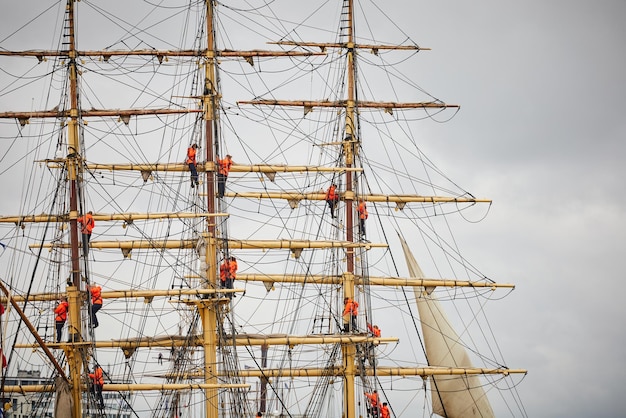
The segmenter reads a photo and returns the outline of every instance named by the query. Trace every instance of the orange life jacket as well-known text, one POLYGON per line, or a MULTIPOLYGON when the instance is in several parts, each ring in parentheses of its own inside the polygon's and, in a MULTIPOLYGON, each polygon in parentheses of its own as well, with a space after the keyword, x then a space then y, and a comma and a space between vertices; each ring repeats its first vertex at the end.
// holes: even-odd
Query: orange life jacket
POLYGON ((88 213, 83 216, 79 217, 77 221, 82 224, 81 233, 86 234, 91 234, 93 229, 95 225, 95 222, 92 215, 88 213))
POLYGON ((233 163, 232 159, 228 158, 223 158, 225 159, 218 159, 219 171, 219 173, 225 176, 228 176, 230 170, 233 163))
POLYGON ((95 368, 94 373, 89 373, 89 377, 92 379, 94 384, 101 386, 104 384, 103 372, 101 368, 99 366, 95 368))
POLYGON ((376 325, 373 326, 373 327, 369 324, 367 324, 367 326, 370 331, 375 337, 379 337, 381 336, 381 332, 378 326, 376 325))
POLYGON ((331 185, 328 190, 326 194, 326 198, 327 202, 329 199, 330 201, 334 200, 338 200, 339 198, 338 194, 336 192, 336 186, 332 185, 331 185))
POLYGON ((343 315, 346 315, 351 314, 357 317, 358 313, 358 302, 355 301, 351 299, 348 299, 348 300, 345 304, 343 315))
POLYGON ((55 321, 61 322, 65 322, 67 318, 67 314, 69 307, 69 305, 67 301, 63 301, 59 303, 59 305, 55 308, 54 313, 56 314, 55 321))
POLYGON ((100 286, 93 286, 95 287, 90 287, 90 291, 92 300, 92 305, 93 305, 97 304, 102 305, 103 302, 101 294, 101 290, 102 290, 100 286))
POLYGON ((230 275, 233 280, 237 279, 236 278, 236 273, 238 269, 238 264, 236 260, 230 260, 229 263, 230 275))
POLYGON ((381 414, 380 413, 381 418, 390 418, 390 413, 388 407, 383 405, 380 410, 381 414))
POLYGON ((367 219, 368 217, 368 213, 367 211, 365 202, 363 201, 364 202, 360 202, 357 209, 359 214, 360 219, 367 219))
POLYGON ((370 401, 372 407, 375 408, 378 406, 378 394, 376 393, 365 393, 365 395, 370 401))
POLYGON ((196 155, 197 151, 196 148, 190 147, 189 147, 187 151, 187 158, 186 163, 189 164, 191 163, 196 164, 196 155))
POLYGON ((231 277, 231 270, 230 265, 228 261, 224 261, 220 266, 220 279, 223 283, 224 282, 229 278, 231 277))

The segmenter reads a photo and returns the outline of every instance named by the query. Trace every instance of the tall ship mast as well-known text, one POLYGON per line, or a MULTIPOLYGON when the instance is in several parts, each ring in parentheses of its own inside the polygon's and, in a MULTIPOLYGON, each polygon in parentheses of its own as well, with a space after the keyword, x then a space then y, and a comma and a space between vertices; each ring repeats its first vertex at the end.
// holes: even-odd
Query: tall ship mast
POLYGON ((21 404, 28 402, 30 416, 211 417, 411 417, 418 416, 466 417, 527 416, 517 390, 527 370, 507 366, 490 321, 515 285, 487 277, 464 256, 456 229, 487 216, 492 202, 464 189, 426 156, 428 136, 421 127, 452 120, 460 107, 437 98, 417 84, 415 61, 429 51, 398 29, 392 18, 403 11, 372 1, 297 2, 187 1, 122 3, 62 0, 48 5, 19 3, 7 9, 9 24, 0 29, 0 156, 4 201, 0 203, 0 253, 1 349, 6 360, 1 385, 5 416, 22 416, 21 404), (36 369, 37 382, 12 379, 36 369))

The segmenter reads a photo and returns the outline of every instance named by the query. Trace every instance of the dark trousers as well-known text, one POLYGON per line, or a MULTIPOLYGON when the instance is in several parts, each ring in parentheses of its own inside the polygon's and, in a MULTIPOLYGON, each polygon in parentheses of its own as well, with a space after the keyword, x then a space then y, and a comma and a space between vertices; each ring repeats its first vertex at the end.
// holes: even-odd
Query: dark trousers
POLYGON ((103 304, 92 304, 91 309, 91 319, 93 327, 95 328, 99 326, 99 324, 96 313, 101 309, 102 305, 103 304))
POLYGON ((221 198, 224 196, 225 190, 225 186, 227 178, 227 175, 221 174, 223 173, 218 173, 217 177, 218 181, 218 197, 221 198))
POLYGON ((326 201, 329 207, 332 219, 333 218, 335 218, 335 209, 337 201, 332 199, 326 201))
MULTIPOLYGON (((227 278, 223 281, 221 281, 222 288, 231 289, 233 289, 233 279, 231 278, 227 278)), ((231 293, 230 292, 227 296, 230 298, 232 298, 233 294, 231 293)))
POLYGON ((350 317, 349 322, 345 322, 347 320, 344 316, 344 328, 344 332, 353 332, 357 331, 357 317, 354 315, 350 315, 350 317))
POLYGON ((100 409, 104 409, 104 401, 102 393, 103 391, 103 386, 99 384, 93 384, 93 388, 96 399, 99 403, 100 409))
POLYGON ((83 251, 85 258, 88 254, 89 250, 89 245, 91 234, 83 233, 82 235, 83 247, 83 251))
POLYGON ((365 236, 365 219, 362 219, 362 217, 359 221, 359 232, 361 236, 365 236))
POLYGON ((197 185, 198 183, 198 178, 199 180, 198 173, 196 167, 197 166, 193 163, 189 163, 188 165, 191 173, 191 182, 197 185))
POLYGON ((56 341, 57 343, 61 342, 62 337, 62 333, 65 322, 66 321, 55 321, 56 327, 56 341))
POLYGON ((378 418, 379 414, 379 410, 377 406, 368 405, 367 409, 368 415, 369 416, 373 418, 378 418))

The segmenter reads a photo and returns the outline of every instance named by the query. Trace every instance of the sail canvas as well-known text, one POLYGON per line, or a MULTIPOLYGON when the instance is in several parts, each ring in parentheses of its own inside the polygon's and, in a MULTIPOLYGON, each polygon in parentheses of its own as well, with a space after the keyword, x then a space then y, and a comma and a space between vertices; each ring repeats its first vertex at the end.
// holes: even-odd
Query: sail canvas
MULTIPOLYGON (((420 319, 428 362, 429 366, 456 368, 462 367, 473 368, 470 358, 460 338, 453 328, 435 294, 423 288, 415 287, 414 292, 420 319)), ((439 415, 450 418, 475 417, 494 417, 491 406, 478 377, 474 375, 468 376, 433 376, 430 383, 432 395, 433 411, 439 415)), ((404 239, 400 238, 410 276, 414 278, 426 278, 404 239)))

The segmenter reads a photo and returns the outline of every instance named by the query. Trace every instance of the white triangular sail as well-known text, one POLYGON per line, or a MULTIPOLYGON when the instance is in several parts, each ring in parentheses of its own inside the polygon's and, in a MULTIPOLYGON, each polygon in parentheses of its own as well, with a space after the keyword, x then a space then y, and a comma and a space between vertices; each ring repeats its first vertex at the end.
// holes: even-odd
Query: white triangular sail
MULTIPOLYGON (((446 314, 430 288, 428 293, 423 287, 415 287, 415 297, 420 318, 428 362, 430 366, 441 367, 473 367, 468 355, 459 338, 448 320, 446 314)), ((441 416, 449 418, 474 417, 494 417, 493 411, 477 375, 469 376, 433 376, 431 384, 433 412, 441 416)), ((404 252, 410 276, 414 278, 424 278, 424 275, 405 241, 400 237, 404 252)))

